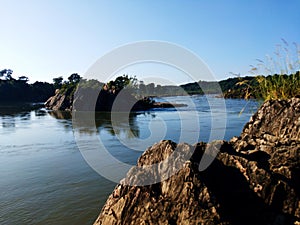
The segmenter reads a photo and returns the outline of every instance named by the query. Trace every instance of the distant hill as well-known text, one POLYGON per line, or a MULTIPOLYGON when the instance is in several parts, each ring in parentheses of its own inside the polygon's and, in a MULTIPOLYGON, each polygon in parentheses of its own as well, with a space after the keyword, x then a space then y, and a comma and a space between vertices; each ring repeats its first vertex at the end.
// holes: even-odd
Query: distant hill
POLYGON ((285 99, 300 96, 300 71, 289 75, 284 74, 280 75, 277 74, 265 76, 251 76, 230 78, 217 82, 210 82, 202 81, 191 83, 185 84, 180 86, 190 95, 197 94, 219 94, 219 88, 221 88, 224 98, 236 98, 247 99, 251 98, 260 99, 285 99))
POLYGON ((228 78, 228 79, 217 82, 218 81, 201 81, 192 83, 188 83, 180 86, 182 88, 189 94, 191 95, 196 94, 220 94, 220 87, 222 91, 224 96, 224 97, 231 98, 244 98, 245 96, 245 90, 248 86, 247 85, 248 83, 252 85, 257 85, 255 82, 255 77, 251 77, 247 76, 249 77, 244 77, 228 78), (246 84, 238 85, 238 84, 240 83, 244 83, 246 84))

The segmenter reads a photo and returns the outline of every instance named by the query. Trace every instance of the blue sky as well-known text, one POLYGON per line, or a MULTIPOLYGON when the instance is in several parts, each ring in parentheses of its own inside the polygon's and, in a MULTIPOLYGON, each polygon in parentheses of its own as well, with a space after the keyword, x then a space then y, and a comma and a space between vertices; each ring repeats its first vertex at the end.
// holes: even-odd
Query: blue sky
MULTIPOLYGON (((130 0, 84 1, 74 0, 70 1, 56 0, 25 0, 1 0, 0 30, 0 69, 9 68, 14 71, 13 77, 25 75, 33 82, 37 80, 52 82, 52 78, 60 76, 66 78, 72 73, 76 72, 83 75, 95 61, 106 53, 117 47, 131 42, 147 40, 159 40, 171 42, 187 48, 195 53, 208 64, 218 80, 232 76, 228 72, 247 74, 250 64, 255 64, 255 59, 264 58, 266 54, 271 54, 283 38, 290 43, 295 42, 300 43, 300 0, 250 0, 198 1, 190 0, 184 1, 168 0, 162 1, 130 0)), ((139 70, 134 75, 142 75, 143 71, 139 70)), ((184 79, 178 79, 177 83, 185 83, 184 79)), ((127 71, 135 73, 132 69, 127 71)))

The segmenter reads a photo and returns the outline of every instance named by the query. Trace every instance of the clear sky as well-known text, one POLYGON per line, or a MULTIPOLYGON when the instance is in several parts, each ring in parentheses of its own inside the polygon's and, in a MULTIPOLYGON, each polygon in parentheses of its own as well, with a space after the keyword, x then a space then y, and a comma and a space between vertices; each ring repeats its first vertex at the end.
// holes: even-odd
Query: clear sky
MULTIPOLYGON (((159 40, 172 42, 190 49, 206 62, 219 80, 231 76, 229 72, 245 74, 250 70, 249 65, 255 63, 256 58, 264 58, 266 54, 271 54, 282 38, 291 43, 296 42, 300 45, 300 0, 210 0, 188 0, 184 1, 168 0, 161 1, 157 0, 109 0, 105 1, 95 0, 35 0, 0 0, 1 9, 0 20, 0 69, 12 69, 16 78, 23 75, 28 76, 31 83, 37 80, 52 82, 52 78, 62 76, 66 79, 71 73, 84 74, 91 65, 100 57, 111 50, 121 45, 135 41, 150 40, 159 40)), ((177 81, 183 83, 182 79, 177 81)))

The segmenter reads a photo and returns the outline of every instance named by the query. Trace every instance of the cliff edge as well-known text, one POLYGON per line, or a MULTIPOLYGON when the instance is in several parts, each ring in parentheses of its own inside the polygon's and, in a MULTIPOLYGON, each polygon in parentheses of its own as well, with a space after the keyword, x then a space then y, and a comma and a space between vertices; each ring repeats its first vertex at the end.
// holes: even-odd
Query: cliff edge
MULTIPOLYGON (((300 110, 300 98, 294 98, 286 101, 269 101, 264 103, 245 126, 240 136, 232 138, 230 142, 222 141, 217 141, 210 143, 199 143, 194 146, 186 144, 179 144, 169 141, 162 141, 147 149, 139 159, 137 166, 148 165, 162 160, 169 156, 173 151, 194 149, 192 156, 175 175, 164 181, 146 186, 129 186, 119 183, 107 200, 99 216, 94 224, 228 224, 277 224, 300 224, 300 110), (199 163, 207 146, 218 146, 220 150, 213 162, 206 170, 199 172, 199 163)), ((125 179, 143 179, 144 175, 134 170, 130 170, 125 179)), ((153 177, 157 176, 157 171, 151 171, 153 177)))

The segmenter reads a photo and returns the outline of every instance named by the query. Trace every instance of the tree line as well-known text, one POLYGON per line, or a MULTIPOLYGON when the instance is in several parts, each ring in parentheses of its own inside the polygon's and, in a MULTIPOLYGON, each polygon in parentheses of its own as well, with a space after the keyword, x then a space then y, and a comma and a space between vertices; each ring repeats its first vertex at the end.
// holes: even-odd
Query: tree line
POLYGON ((279 91, 289 96, 300 96, 299 81, 300 78, 299 71, 292 75, 270 75, 266 77, 261 76, 257 77, 250 76, 229 78, 221 81, 201 81, 184 84, 179 86, 173 85, 161 85, 152 83, 146 84, 142 81, 138 81, 135 77, 131 77, 127 75, 123 75, 105 84, 96 80, 86 80, 76 73, 71 74, 65 81, 62 76, 54 78, 52 83, 36 81, 33 85, 28 83, 29 79, 27 76, 19 76, 17 79, 13 77, 13 71, 10 69, 4 69, 0 71, 0 103, 27 102, 44 102, 50 97, 55 95, 55 90, 58 89, 61 94, 66 94, 70 97, 74 95, 76 89, 79 83, 83 89, 95 89, 106 91, 109 93, 117 94, 120 90, 126 88, 129 94, 139 98, 150 96, 168 96, 201 94, 220 94, 220 87, 225 98, 264 98, 264 95, 276 93, 273 89, 269 90, 265 87, 273 87, 277 90, 284 88, 289 91, 279 91))
POLYGON ((69 85, 77 83, 81 78, 77 73, 71 74, 65 82, 62 77, 53 78, 53 83, 43 82, 37 81, 29 85, 29 78, 26 76, 20 76, 17 78, 13 77, 13 70, 9 69, 4 69, 0 71, 0 103, 13 103, 36 102, 44 102, 50 97, 54 95, 56 89, 60 89, 64 86, 69 86, 69 85))

